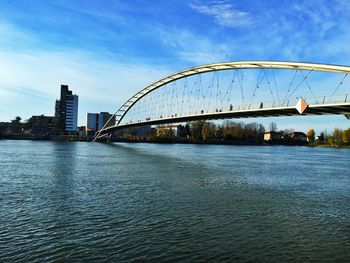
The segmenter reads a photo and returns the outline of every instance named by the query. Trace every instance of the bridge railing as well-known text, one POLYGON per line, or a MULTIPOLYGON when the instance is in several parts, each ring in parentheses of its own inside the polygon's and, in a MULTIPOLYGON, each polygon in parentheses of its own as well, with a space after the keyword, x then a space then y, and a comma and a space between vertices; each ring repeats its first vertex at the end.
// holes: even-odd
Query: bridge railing
MULTIPOLYGON (((288 100, 283 103, 274 101, 272 102, 260 102, 252 103, 248 105, 247 104, 231 105, 225 108, 218 108, 213 111, 203 111, 205 110, 200 111, 192 112, 192 115, 211 114, 216 112, 217 113, 235 111, 242 111, 253 110, 251 111, 262 109, 282 108, 287 107, 295 107, 298 102, 301 98, 306 101, 310 105, 316 105, 339 104, 350 103, 350 94, 342 94, 338 95, 307 97, 297 97, 288 100)), ((127 121, 125 124, 139 123, 156 120, 162 119, 166 119, 179 118, 186 116, 184 115, 179 115, 175 114, 171 116, 160 116, 157 118, 147 118, 143 120, 138 119, 138 120, 127 121)))
MULTIPOLYGON (((237 111, 251 110, 264 109, 268 108, 291 107, 295 107, 298 102, 301 98, 305 101, 310 105, 334 104, 350 103, 350 94, 341 94, 339 95, 326 96, 304 97, 299 97, 291 98, 283 102, 273 101, 266 102, 264 101, 252 103, 247 105, 247 104, 230 105, 229 107, 223 108, 219 108, 214 111, 218 112, 237 111)), ((203 113, 209 113, 211 112, 202 111, 200 112, 195 112, 195 114, 203 113)))

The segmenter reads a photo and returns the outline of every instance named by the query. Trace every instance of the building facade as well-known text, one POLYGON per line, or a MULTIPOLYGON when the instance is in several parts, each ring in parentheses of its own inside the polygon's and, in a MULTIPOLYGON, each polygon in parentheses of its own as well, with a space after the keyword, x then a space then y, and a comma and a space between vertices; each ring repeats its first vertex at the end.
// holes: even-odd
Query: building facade
MULTIPOLYGON (((98 122, 98 130, 102 129, 103 127, 108 121, 112 116, 113 115, 107 112, 100 112, 98 122)), ((108 124, 108 126, 116 125, 115 124, 115 118, 113 118, 108 124)))
POLYGON ((306 143, 307 141, 307 137, 305 133, 301 132, 292 132, 290 135, 290 139, 291 137, 292 142, 297 143, 306 143))
POLYGON ((58 132, 62 132, 66 131, 70 132, 73 131, 77 131, 78 115, 78 96, 74 94, 69 90, 68 85, 61 85, 60 99, 56 101, 55 109, 56 129, 58 132))
MULTIPOLYGON (((101 112, 99 113, 88 113, 87 116, 87 127, 86 125, 87 130, 93 131, 97 131, 103 128, 103 127, 108 121, 112 116, 113 115, 107 112, 101 112)), ((112 118, 108 124, 108 126, 115 125, 115 118, 112 118)))
POLYGON ((97 113, 88 113, 87 116, 87 124, 86 129, 92 131, 97 131, 98 127, 99 118, 98 120, 99 114, 97 113))
POLYGON ((31 133, 34 135, 41 136, 48 136, 53 134, 54 130, 55 121, 55 117, 40 115, 42 116, 32 116, 32 129, 31 133))
POLYGON ((9 122, 0 122, 0 135, 8 133, 9 128, 11 123, 9 122))
POLYGON ((270 142, 274 142, 279 141, 282 139, 281 134, 277 133, 279 132, 272 131, 268 131, 270 132, 265 132, 264 135, 264 141, 270 142))

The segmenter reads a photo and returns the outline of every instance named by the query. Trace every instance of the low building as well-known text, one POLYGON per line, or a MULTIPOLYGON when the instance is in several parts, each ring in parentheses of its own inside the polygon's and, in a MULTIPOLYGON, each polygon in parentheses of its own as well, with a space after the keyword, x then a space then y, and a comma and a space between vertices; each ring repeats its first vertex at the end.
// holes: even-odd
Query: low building
POLYGON ((51 116, 47 116, 41 115, 39 116, 32 116, 32 129, 31 133, 34 135, 39 136, 47 136, 52 135, 54 131, 55 121, 55 117, 51 116))
POLYGON ((264 135, 264 141, 271 142, 280 141, 282 139, 281 134, 274 131, 268 131, 270 132, 265 132, 264 135))
POLYGON ((306 143, 307 141, 307 137, 305 133, 301 132, 292 132, 290 135, 290 139, 291 137, 292 142, 297 143, 306 143))
POLYGON ((9 128, 11 123, 9 122, 0 122, 0 134, 4 134, 8 133, 9 128))

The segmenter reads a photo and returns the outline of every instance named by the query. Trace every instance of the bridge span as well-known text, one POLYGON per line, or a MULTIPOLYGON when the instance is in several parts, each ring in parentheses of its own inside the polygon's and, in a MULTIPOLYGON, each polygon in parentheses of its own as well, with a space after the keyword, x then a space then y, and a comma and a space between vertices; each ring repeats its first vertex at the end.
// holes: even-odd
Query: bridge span
POLYGON ((138 92, 129 99, 117 110, 100 131, 96 132, 95 141, 118 130, 138 126, 177 123, 199 120, 209 120, 287 116, 314 115, 325 115, 340 114, 348 116, 350 112, 350 82, 347 77, 350 72, 350 67, 346 66, 323 64, 291 62, 261 61, 247 61, 243 62, 228 62, 204 65, 183 70, 156 81, 138 92))

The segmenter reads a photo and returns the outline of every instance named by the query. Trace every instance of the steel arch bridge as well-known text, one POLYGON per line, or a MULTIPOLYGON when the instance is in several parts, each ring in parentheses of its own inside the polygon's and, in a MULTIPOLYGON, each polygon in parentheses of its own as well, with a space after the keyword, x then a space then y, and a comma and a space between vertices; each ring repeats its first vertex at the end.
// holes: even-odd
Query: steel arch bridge
POLYGON ((350 113, 350 82, 348 76, 350 72, 350 66, 345 66, 328 64, 293 62, 271 61, 244 61, 240 62, 227 62, 204 65, 188 68, 165 77, 147 86, 132 96, 114 113, 101 130, 97 132, 94 141, 121 129, 140 126, 183 122, 199 120, 279 116, 308 115, 342 114, 346 115, 350 113), (314 93, 315 90, 323 92, 322 96, 314 93))

